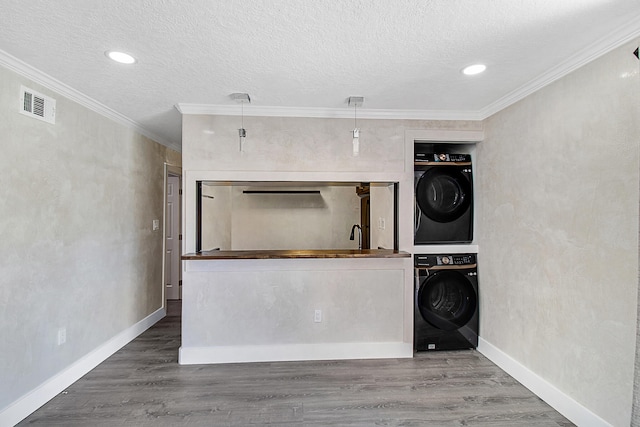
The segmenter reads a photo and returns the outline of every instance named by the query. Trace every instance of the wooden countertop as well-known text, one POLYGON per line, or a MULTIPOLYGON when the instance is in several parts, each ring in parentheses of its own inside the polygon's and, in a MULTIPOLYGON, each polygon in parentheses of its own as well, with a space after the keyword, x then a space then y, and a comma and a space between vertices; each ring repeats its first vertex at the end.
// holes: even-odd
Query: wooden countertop
POLYGON ((327 250, 234 250, 222 251, 218 250, 195 253, 189 253, 182 256, 182 260, 220 260, 243 259, 297 259, 320 258, 407 258, 411 256, 408 252, 385 249, 370 249, 356 250, 331 249, 327 250))

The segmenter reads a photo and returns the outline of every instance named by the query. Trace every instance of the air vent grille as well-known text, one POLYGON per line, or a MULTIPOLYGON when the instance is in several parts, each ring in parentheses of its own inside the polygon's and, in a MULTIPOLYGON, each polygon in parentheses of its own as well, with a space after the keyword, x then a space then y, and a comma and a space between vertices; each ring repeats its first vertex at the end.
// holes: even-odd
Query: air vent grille
POLYGON ((44 117, 45 104, 45 100, 41 97, 35 96, 33 102, 33 107, 34 105, 33 112, 34 114, 40 116, 40 117, 44 117))
POLYGON ((52 124, 55 124, 56 100, 39 93, 23 86, 21 88, 21 107, 20 112, 25 115, 45 121, 52 124))

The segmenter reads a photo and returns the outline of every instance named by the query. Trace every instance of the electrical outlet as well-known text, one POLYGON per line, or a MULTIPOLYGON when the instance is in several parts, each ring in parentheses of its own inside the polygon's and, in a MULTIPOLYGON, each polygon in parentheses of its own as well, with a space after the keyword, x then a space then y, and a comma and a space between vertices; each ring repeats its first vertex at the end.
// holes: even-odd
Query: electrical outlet
POLYGON ((314 321, 315 323, 319 323, 322 322, 322 311, 318 309, 316 309, 314 313, 314 321))
POLYGON ((159 230, 159 221, 160 220, 156 219, 152 221, 153 232, 154 231, 159 230))
POLYGON ((63 328, 59 328, 57 334, 57 343, 59 346, 65 343, 66 341, 66 328, 62 327, 63 328))
POLYGON ((378 228, 381 230, 385 230, 386 226, 386 223, 385 218, 379 217, 378 224, 378 228))

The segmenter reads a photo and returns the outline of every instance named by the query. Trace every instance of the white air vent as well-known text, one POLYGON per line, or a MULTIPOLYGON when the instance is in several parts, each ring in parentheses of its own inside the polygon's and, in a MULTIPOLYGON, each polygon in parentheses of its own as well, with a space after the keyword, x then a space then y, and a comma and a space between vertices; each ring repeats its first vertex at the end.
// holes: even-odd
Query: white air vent
POLYGON ((52 124, 55 124, 56 100, 39 93, 23 86, 21 86, 21 100, 20 112, 25 115, 45 121, 52 124))

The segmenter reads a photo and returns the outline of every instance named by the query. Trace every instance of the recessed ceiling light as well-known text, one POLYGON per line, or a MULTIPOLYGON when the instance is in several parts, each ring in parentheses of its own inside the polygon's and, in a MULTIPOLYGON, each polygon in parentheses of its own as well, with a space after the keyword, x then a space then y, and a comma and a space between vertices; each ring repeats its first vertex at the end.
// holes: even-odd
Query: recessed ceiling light
POLYGON ((117 51, 108 51, 104 54, 111 59, 117 62, 125 64, 132 64, 136 62, 136 59, 132 56, 126 53, 117 51))
POLYGON ((475 64, 466 67, 462 70, 463 74, 468 75, 473 75, 481 73, 486 70, 486 66, 483 64, 475 64))

